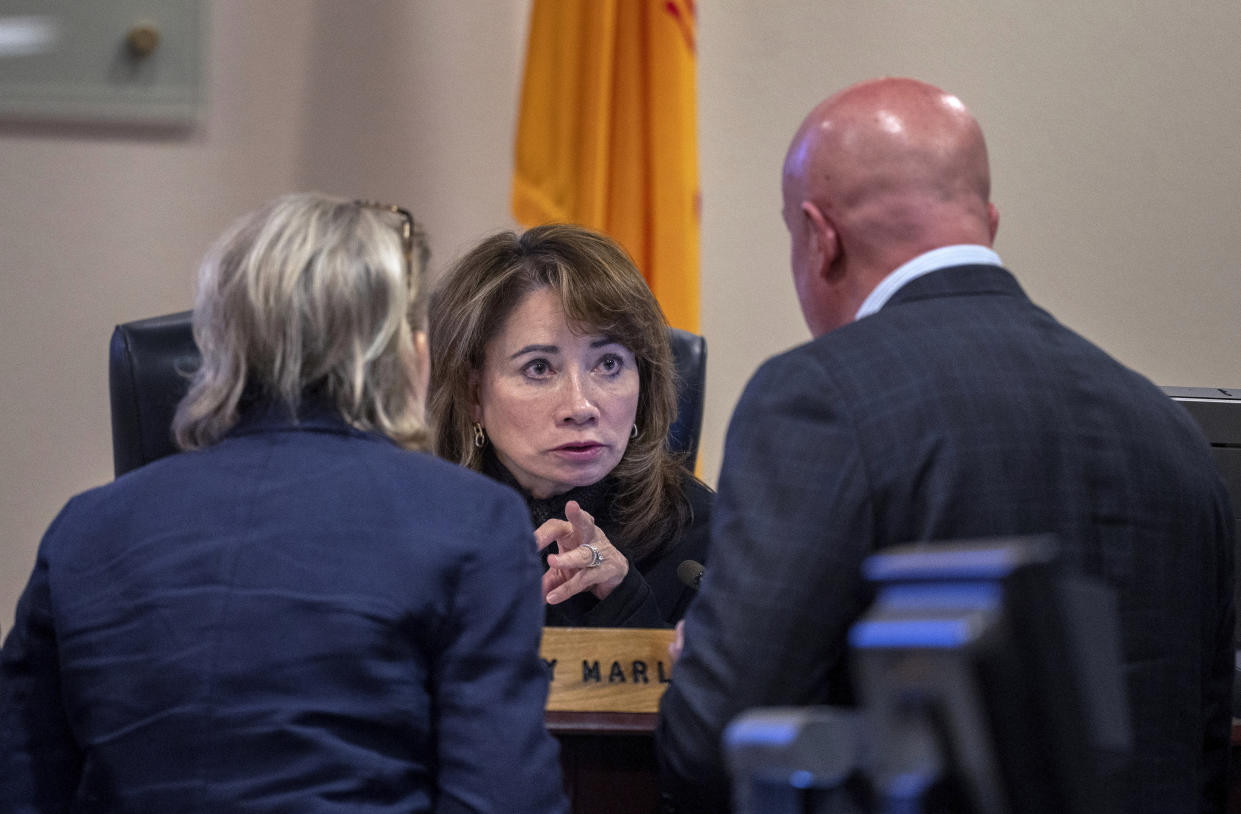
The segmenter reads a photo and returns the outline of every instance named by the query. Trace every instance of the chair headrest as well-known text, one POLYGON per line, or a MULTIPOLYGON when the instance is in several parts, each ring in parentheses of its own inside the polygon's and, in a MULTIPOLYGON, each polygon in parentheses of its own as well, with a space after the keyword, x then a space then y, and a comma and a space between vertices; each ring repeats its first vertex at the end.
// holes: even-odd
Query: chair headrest
POLYGON ((189 311, 124 323, 116 327, 111 338, 109 354, 109 372, 114 470, 116 476, 177 451, 171 436, 172 421, 177 405, 188 389, 190 377, 200 362, 200 354, 193 338, 189 311))

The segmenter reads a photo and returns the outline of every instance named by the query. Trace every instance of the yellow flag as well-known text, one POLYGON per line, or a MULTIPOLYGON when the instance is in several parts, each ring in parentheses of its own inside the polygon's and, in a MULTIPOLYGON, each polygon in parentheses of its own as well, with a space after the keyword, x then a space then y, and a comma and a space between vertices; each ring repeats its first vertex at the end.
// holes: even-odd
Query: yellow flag
POLYGON ((698 332, 699 223, 695 83, 695 13, 693 0, 533 0, 516 146, 512 206, 517 221, 527 227, 551 221, 574 222, 608 234, 626 248, 644 274, 672 326, 698 332))

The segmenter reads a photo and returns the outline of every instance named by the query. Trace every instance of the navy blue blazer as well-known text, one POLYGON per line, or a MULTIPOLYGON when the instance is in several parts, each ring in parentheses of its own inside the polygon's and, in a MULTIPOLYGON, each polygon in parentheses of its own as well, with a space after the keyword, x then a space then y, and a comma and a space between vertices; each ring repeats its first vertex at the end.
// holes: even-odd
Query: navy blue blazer
POLYGON ((726 788, 719 743, 727 721, 751 706, 849 703, 845 634, 869 600, 858 569, 866 556, 893 544, 1046 532, 1057 533, 1085 570, 1117 588, 1136 752, 1132 774, 1116 788, 1124 812, 1222 811, 1230 727, 1233 522, 1227 495, 1201 435, 1182 409, 1141 376, 1127 369, 1030 302, 1010 273, 995 266, 963 266, 932 272, 903 286, 880 311, 764 363, 748 385, 731 420, 711 531, 712 565, 686 618, 686 648, 662 702, 657 741, 667 787, 688 809, 720 810, 726 788))
POLYGON ((382 436, 359 432, 324 412, 295 424, 273 415, 249 417, 221 442, 205 450, 163 458, 70 501, 47 531, 0 660, 0 810, 7 812, 82 811, 169 812, 545 812, 565 810, 556 744, 543 726, 547 679, 538 654, 542 617, 539 563, 525 506, 515 493, 463 468, 398 448, 382 436))

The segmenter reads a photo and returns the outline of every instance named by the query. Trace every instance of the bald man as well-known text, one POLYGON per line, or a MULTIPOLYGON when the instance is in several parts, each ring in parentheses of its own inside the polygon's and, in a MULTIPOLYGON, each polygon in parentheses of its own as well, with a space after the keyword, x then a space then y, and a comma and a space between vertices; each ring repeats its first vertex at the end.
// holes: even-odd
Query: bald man
POLYGON ((825 100, 807 116, 789 147, 783 170, 783 217, 790 235, 792 278, 813 341, 765 362, 741 396, 729 429, 712 528, 712 560, 684 625, 684 649, 662 702, 657 740, 666 789, 681 811, 725 811, 727 790, 719 741, 726 723, 748 707, 852 703, 846 667, 846 632, 870 600, 859 571, 864 557, 901 543, 1051 532, 1057 534, 1079 566, 1109 582, 1119 594, 1126 675, 1135 730, 1134 769, 1114 787, 1122 810, 1152 812, 1222 811, 1224 807, 1232 668, 1232 513, 1205 441, 1179 405, 1033 304, 991 248, 998 224, 982 130, 959 99, 927 84, 909 79, 882 79, 855 85, 825 100))

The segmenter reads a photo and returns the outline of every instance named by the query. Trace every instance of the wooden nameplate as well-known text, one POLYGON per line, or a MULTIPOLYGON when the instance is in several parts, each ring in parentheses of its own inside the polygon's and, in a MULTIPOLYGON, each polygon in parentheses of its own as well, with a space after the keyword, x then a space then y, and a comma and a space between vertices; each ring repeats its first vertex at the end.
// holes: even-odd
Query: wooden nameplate
POLYGON ((675 635, 672 629, 549 627, 544 629, 540 652, 548 671, 550 682, 546 710, 551 711, 615 712, 653 713, 658 711, 659 700, 668 684, 672 666, 668 656, 668 647, 675 635))

